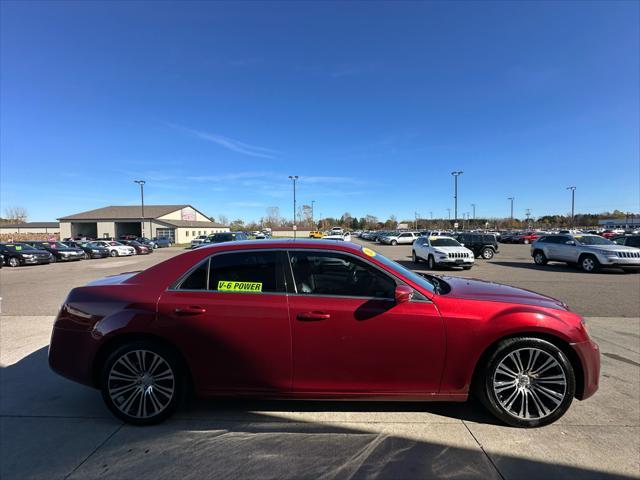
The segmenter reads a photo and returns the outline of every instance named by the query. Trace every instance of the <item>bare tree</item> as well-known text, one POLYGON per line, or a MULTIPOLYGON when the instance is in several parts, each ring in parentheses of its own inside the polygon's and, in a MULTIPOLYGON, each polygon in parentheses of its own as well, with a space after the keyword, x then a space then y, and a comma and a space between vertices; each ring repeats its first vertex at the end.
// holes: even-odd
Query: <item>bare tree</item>
POLYGON ((266 217, 264 218, 264 222, 265 226, 270 227, 276 227, 280 225, 282 221, 280 215, 279 207, 275 206, 266 208, 266 217))
POLYGON ((26 222, 27 218, 27 211, 24 207, 15 206, 13 207, 9 207, 5 208, 5 216, 9 221, 17 223, 22 223, 26 222))
POLYGON ((229 225, 229 221, 227 216, 223 214, 219 214, 221 215, 218 215, 218 223, 223 224, 221 225, 227 226, 229 225))

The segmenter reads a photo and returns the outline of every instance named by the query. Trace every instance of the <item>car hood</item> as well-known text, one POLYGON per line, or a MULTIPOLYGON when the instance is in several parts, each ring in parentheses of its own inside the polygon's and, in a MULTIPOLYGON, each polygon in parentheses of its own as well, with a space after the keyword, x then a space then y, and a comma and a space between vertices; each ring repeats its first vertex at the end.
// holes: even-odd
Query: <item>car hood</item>
POLYGON ((439 246, 437 247, 432 247, 435 251, 450 252, 455 253, 453 252, 458 252, 458 253, 462 252, 467 253, 471 251, 467 248, 462 246, 445 246, 441 247, 439 246))
POLYGON ((524 289, 482 280, 470 279, 455 277, 441 277, 450 285, 451 290, 446 296, 460 299, 509 303, 530 305, 563 310, 568 310, 568 306, 559 300, 524 289))
POLYGON ((614 244, 612 245, 581 245, 577 245, 582 248, 592 249, 597 250, 616 251, 636 251, 636 248, 623 245, 614 244))

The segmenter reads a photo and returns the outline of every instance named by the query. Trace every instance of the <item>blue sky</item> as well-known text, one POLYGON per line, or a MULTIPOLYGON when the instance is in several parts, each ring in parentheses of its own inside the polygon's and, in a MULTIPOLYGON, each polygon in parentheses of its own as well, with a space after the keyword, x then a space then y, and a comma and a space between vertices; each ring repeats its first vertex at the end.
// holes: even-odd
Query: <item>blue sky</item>
POLYGON ((146 179, 146 203, 190 203, 213 216, 259 220, 269 206, 279 206, 283 215, 291 216, 291 183, 286 176, 299 174, 298 201, 316 201, 316 215, 367 214, 412 218, 415 210, 423 216, 445 217, 453 204, 451 170, 460 170, 459 216, 477 203, 477 216, 509 216, 509 196, 515 196, 515 216, 568 212, 570 205, 569 185, 576 185, 577 211, 640 210, 639 2, 579 2, 306 2, 284 3, 262 2, 1 2, 0 207, 24 206, 31 220, 45 220, 111 204, 138 204, 139 190, 133 179, 146 179))

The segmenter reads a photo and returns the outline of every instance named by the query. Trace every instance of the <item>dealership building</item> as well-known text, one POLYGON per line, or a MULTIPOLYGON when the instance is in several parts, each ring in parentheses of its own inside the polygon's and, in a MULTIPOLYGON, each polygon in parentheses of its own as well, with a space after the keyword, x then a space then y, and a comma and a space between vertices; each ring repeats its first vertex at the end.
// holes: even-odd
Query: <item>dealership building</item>
POLYGON ((110 206, 74 214, 59 218, 59 229, 61 238, 101 238, 110 237, 119 238, 125 235, 156 237, 169 238, 172 243, 188 243, 195 237, 220 232, 228 232, 229 228, 214 222, 200 211, 190 205, 144 205, 144 218, 139 204, 138 206, 110 206))

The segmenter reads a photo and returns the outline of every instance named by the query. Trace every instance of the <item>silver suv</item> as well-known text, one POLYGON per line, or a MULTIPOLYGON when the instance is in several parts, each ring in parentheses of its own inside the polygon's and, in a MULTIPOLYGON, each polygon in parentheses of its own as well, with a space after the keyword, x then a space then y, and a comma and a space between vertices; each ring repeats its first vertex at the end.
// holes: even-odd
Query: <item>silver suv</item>
POLYGON ((564 235, 542 236, 531 244, 531 255, 537 265, 544 265, 549 261, 565 262, 569 264, 576 264, 585 272, 594 272, 603 267, 620 268, 625 270, 636 271, 640 270, 640 249, 615 244, 609 240, 597 235, 584 234, 564 235))

